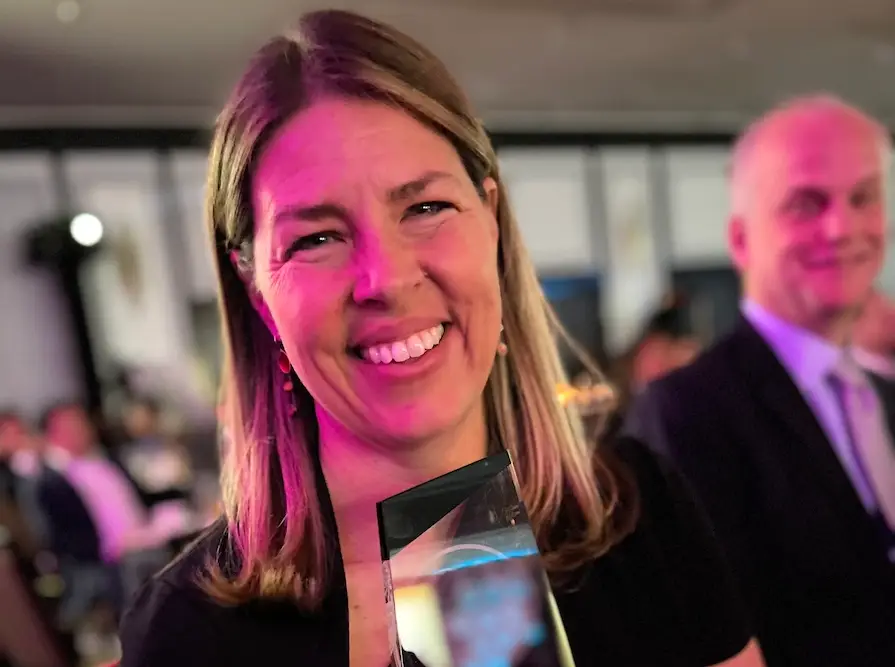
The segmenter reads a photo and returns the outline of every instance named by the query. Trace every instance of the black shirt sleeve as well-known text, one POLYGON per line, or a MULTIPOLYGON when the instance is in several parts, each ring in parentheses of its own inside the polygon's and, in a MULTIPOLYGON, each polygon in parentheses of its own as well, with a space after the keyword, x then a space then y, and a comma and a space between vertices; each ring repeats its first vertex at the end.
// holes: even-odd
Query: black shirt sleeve
POLYGON ((714 665, 741 653, 751 638, 748 622, 733 577, 707 517, 683 478, 662 455, 657 455, 637 440, 624 437, 616 442, 614 451, 636 477, 640 498, 640 518, 634 534, 616 548, 631 555, 628 563, 645 574, 644 583, 656 597, 656 603, 667 607, 668 618, 678 618, 679 645, 700 665, 714 665))

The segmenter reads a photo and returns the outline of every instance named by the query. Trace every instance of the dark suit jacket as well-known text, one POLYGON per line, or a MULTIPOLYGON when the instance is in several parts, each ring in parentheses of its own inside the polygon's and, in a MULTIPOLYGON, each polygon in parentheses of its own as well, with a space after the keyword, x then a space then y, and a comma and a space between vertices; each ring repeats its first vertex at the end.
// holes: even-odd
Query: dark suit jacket
MULTIPOLYGON (((77 491, 60 472, 45 465, 36 483, 37 502, 43 518, 49 550, 58 556, 77 563, 97 563, 102 561, 99 537, 95 524, 86 506, 77 491)), ((157 503, 171 498, 144 493, 120 465, 113 461, 123 475, 134 488, 143 505, 148 508, 157 503)))
POLYGON ((733 332, 708 350, 694 363, 653 384, 633 405, 624 429, 672 457, 703 500, 752 610, 756 632, 770 666, 890 667, 895 664, 895 567, 889 562, 879 526, 869 517, 825 434, 791 378, 761 337, 744 318, 733 332))
POLYGON ((13 540, 27 557, 37 553, 42 544, 43 536, 41 515, 37 507, 35 481, 16 474, 6 462, 0 462, 0 525, 4 525, 12 534, 13 540))

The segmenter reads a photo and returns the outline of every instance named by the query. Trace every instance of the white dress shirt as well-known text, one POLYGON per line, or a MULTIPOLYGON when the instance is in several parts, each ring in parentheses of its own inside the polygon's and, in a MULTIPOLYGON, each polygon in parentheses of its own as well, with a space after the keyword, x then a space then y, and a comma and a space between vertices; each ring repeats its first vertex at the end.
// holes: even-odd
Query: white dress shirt
POLYGON ((34 450, 21 450, 13 453, 9 461, 10 469, 18 476, 25 479, 34 479, 40 472, 40 468, 41 464, 39 455, 34 450))
POLYGON ((828 379, 829 375, 843 355, 851 355, 860 365, 861 361, 850 349, 837 346, 811 332, 800 328, 780 318, 752 301, 745 301, 742 307, 745 316, 771 348, 794 382, 810 407, 826 435, 867 511, 873 514, 877 509, 875 495, 861 471, 850 444, 848 427, 836 394, 828 379))

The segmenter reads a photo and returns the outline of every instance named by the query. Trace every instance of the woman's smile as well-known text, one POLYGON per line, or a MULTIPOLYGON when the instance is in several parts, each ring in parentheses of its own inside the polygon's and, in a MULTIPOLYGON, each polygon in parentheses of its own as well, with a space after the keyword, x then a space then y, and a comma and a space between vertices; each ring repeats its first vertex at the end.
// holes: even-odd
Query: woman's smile
POLYGON ((449 359, 453 340, 459 334, 448 324, 440 324, 413 334, 406 339, 370 347, 352 355, 353 360, 364 375, 377 381, 414 380, 425 377, 432 373, 438 372, 449 359))

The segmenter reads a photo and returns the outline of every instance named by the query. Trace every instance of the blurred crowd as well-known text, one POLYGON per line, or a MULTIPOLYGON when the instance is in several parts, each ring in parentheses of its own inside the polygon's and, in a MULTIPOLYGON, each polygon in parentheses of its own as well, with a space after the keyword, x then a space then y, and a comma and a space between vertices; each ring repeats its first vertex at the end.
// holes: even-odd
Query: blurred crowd
MULTIPOLYGON (((102 423, 78 402, 61 402, 48 407, 35 424, 13 411, 0 412, 0 542, 14 557, 0 576, 9 578, 31 602, 20 608, 36 610, 36 618, 17 617, 16 608, 8 609, 21 623, 2 623, 0 643, 16 645, 16 638, 28 637, 25 628, 46 633, 42 646, 55 647, 61 654, 114 657, 116 623, 126 601, 147 577, 164 566, 185 544, 220 513, 216 472, 190 453, 212 445, 214 436, 192 434, 167 428, 163 401, 151 396, 129 395, 119 401, 120 412, 102 423)), ((25 653, 37 647, 31 644, 21 647, 25 653)))

